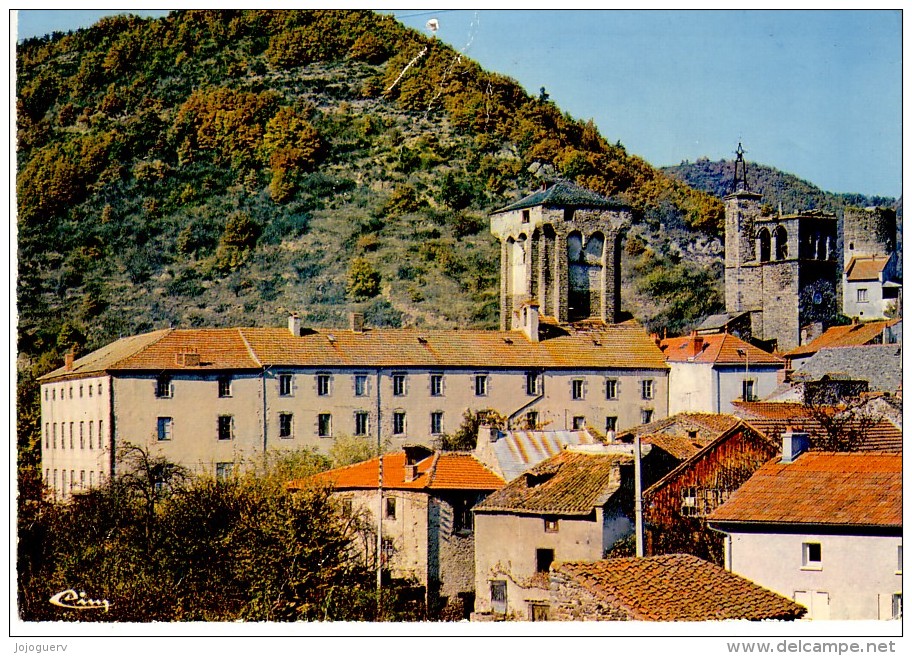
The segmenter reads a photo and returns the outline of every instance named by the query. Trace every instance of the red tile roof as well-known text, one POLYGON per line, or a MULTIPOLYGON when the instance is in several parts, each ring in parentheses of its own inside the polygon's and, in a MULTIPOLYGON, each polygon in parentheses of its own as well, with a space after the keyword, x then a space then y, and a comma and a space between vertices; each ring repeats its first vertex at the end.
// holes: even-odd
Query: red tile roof
POLYGON ((757 524, 805 524, 853 527, 902 527, 902 454, 806 452, 790 463, 771 461, 762 467, 721 506, 709 516, 709 521, 757 524))
POLYGON ((476 512, 491 512, 574 515, 588 515, 595 507, 604 505, 621 486, 620 464, 631 461, 630 455, 607 452, 581 452, 565 450, 530 469, 475 507, 476 512))
POLYGON ((785 362, 782 358, 766 352, 730 334, 693 335, 685 337, 667 338, 661 341, 660 346, 668 362, 689 362, 719 364, 772 364, 784 366, 785 362))
POLYGON ((889 262, 890 258, 886 256, 880 257, 875 256, 871 257, 853 257, 845 270, 848 282, 872 280, 879 280, 882 272, 889 262))
MULTIPOLYGON (((435 453, 417 463, 417 475, 413 481, 405 481, 406 454, 402 452, 383 454, 383 487, 387 489, 408 490, 469 490, 490 491, 500 489, 504 484, 504 480, 483 465, 472 454, 451 452, 435 453)), ((314 484, 331 486, 337 490, 364 489, 376 489, 378 485, 378 473, 379 457, 367 461, 319 473, 311 478, 295 480, 288 483, 288 489, 300 489, 314 484)))
POLYGON ((256 369, 265 366, 339 367, 393 367, 578 368, 667 368, 661 352, 641 327, 634 322, 595 325, 590 322, 583 331, 564 326, 556 336, 537 342, 529 342, 520 331, 369 329, 362 332, 347 330, 315 330, 296 337, 284 328, 242 328, 159 331, 118 341, 77 360, 71 372, 61 367, 45 376, 42 380, 128 370, 178 370, 256 369), (194 351, 200 354, 199 366, 178 366, 176 356, 183 351, 194 351))
POLYGON ((786 353, 786 357, 807 356, 812 355, 824 347, 847 346, 861 346, 876 343, 881 343, 883 331, 888 327, 892 326, 899 322, 900 318, 882 320, 839 326, 834 326, 830 328, 817 338, 807 344, 798 347, 786 353))
POLYGON ((563 574, 605 603, 609 608, 621 610, 632 620, 649 621, 682 621, 757 620, 772 619, 789 620, 801 618, 806 611, 802 606, 716 565, 687 554, 672 554, 642 558, 615 558, 592 562, 563 562, 552 565, 552 576, 563 574))

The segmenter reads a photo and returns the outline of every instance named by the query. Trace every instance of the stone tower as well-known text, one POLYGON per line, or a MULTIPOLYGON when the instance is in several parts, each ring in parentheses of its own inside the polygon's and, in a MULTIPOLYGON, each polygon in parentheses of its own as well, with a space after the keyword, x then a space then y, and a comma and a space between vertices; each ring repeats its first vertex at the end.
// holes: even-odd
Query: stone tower
POLYGON ((591 319, 615 323, 620 309, 620 233, 633 216, 629 207, 562 180, 553 183, 491 215, 491 232, 501 241, 501 330, 521 329, 526 323, 523 317, 524 309, 537 305, 540 313, 562 323, 591 319))
MULTIPOLYGON (((725 301, 726 311, 732 315, 762 310, 762 298, 759 293, 761 288, 758 270, 755 265, 754 223, 760 218, 760 195, 751 191, 748 183, 746 163, 743 157, 744 151, 740 143, 736 152, 735 172, 731 187, 731 192, 723 198, 725 210, 725 251, 724 263, 725 301)), ((760 327, 753 324, 752 328, 755 332, 760 327)))
POLYGON ((853 257, 890 256, 896 251, 897 239, 897 220, 895 210, 881 207, 859 208, 845 208, 843 223, 844 236, 843 240, 844 248, 843 263, 844 267, 848 265, 853 257))

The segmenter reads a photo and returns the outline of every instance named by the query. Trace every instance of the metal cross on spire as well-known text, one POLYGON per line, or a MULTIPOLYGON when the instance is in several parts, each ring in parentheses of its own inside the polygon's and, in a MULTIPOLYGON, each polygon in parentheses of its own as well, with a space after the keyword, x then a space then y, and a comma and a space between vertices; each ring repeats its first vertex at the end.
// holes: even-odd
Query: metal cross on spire
POLYGON ((732 182, 732 187, 731 192, 734 193, 740 191, 750 191, 750 187, 747 178, 747 166, 744 157, 745 152, 740 141, 735 152, 736 156, 734 175, 732 182))

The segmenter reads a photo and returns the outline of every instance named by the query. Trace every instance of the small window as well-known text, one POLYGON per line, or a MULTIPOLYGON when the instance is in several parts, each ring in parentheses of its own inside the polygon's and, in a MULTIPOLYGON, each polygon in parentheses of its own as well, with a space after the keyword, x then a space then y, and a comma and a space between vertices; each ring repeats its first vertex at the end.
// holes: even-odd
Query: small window
POLYGON ((386 497, 385 502, 385 519, 396 519, 396 497, 386 497))
POLYGON ((50 448, 50 426, 49 422, 45 422, 45 429, 44 433, 45 439, 45 448, 48 449, 50 448))
POLYGON ((453 528, 454 532, 458 532, 467 533, 472 531, 474 527, 472 507, 473 509, 473 504, 471 500, 467 499, 457 499, 453 504, 453 528))
POLYGON ((584 398, 584 381, 581 379, 575 379, 571 381, 572 389, 572 399, 576 400, 580 400, 584 398))
POLYGON ((572 422, 573 430, 584 430, 586 427, 586 421, 585 416, 573 416, 572 422))
POLYGON ((898 620, 902 620, 902 593, 894 593, 892 596, 892 619, 898 620))
POLYGON ((98 385, 98 395, 101 396, 102 394, 102 382, 99 382, 98 385))
POLYGON ((491 581, 490 586, 490 593, 492 609, 493 613, 506 614, 507 590, 506 581, 491 581))
POLYGON ((359 374, 354 376, 354 392, 355 396, 363 397, 368 395, 367 387, 368 379, 367 375, 359 374))
POLYGON ((74 422, 69 422, 69 447, 71 450, 74 449, 74 422))
POLYGON ((381 541, 381 560, 382 564, 388 564, 394 556, 395 550, 393 539, 385 536, 381 541))
POLYGON ((443 374, 432 374, 430 377, 430 392, 431 396, 443 396, 443 374))
POLYGON ((481 374, 475 376, 475 396, 487 396, 488 390, 488 379, 487 375, 481 374))
POLYGON ((73 387, 71 384, 68 389, 69 394, 69 398, 72 399, 73 397, 73 387))
POLYGON ((326 374, 318 374, 317 377, 317 394, 320 396, 329 396, 331 391, 331 380, 330 375, 326 374))
POLYGON ((554 549, 536 549, 536 572, 541 573, 549 571, 550 567, 554 560, 554 549))
POLYGON ((355 412, 355 427, 354 434, 358 436, 366 436, 369 432, 369 416, 368 412, 363 411, 355 412))
POLYGON ((216 464, 216 479, 219 481, 225 481, 232 475, 234 463, 230 462, 220 462, 216 464))
POLYGON ((653 420, 653 409, 641 409, 641 424, 650 424, 653 420))
POLYGON ((159 398, 171 398, 173 393, 173 388, 171 376, 159 376, 156 382, 156 396, 159 398))
POLYGON ((341 510, 343 517, 351 517, 353 514, 353 501, 352 497, 343 497, 341 500, 341 510))
POLYGON ((540 394, 540 375, 536 372, 526 372, 526 389, 527 395, 534 396, 540 394))
POLYGON ((558 519, 554 518, 544 518, 544 531, 547 533, 557 533, 559 530, 559 523, 558 519))
POLYGON ((747 379, 742 381, 742 397, 743 401, 757 401, 755 390, 755 381, 753 380, 747 379))
POLYGON ((293 378, 291 374, 281 374, 278 376, 279 384, 279 396, 292 396, 293 390, 293 378))
POLYGON ((392 378, 393 394, 395 396, 406 396, 406 378, 405 374, 393 374, 392 378))
MULTIPOLYGON (((52 424, 52 448, 57 449, 57 424, 56 422, 52 424)), ((62 441, 62 434, 61 439, 62 441)))
POLYGON ((82 383, 79 386, 79 397, 82 398, 83 398, 83 392, 84 392, 82 383))
POLYGON ((530 603, 529 608, 529 617, 531 622, 545 622, 549 621, 549 605, 540 603, 530 603))
POLYGON ((807 542, 802 544, 802 564, 804 568, 819 569, 822 567, 822 549, 820 543, 812 542, 807 542))
POLYGON ((85 449, 85 441, 84 426, 84 422, 80 421, 79 424, 79 441, 80 449, 85 449))
POLYGON ((643 399, 649 400, 653 399, 654 389, 653 380, 649 379, 641 380, 641 394, 643 399))
POLYGON ((605 429, 608 432, 617 431, 617 416, 606 416, 605 429))
POLYGON ((431 413, 431 424, 430 429, 431 434, 439 434, 443 432, 442 430, 443 412, 438 411, 431 413))
POLYGON ((53 388, 52 391, 52 400, 56 400, 56 388, 53 388))
POLYGON ((858 288, 857 291, 857 303, 864 303, 868 302, 868 290, 865 288, 858 288))
POLYGON ((223 376, 218 378, 218 398, 227 398, 232 396, 232 381, 231 377, 227 376, 223 376))
POLYGON ((606 382, 606 399, 611 400, 617 399, 618 381, 614 379, 607 379, 606 382))
POLYGON ((44 400, 47 401, 48 401, 49 397, 48 393, 48 389, 46 386, 44 389, 44 400))
POLYGON ((85 470, 80 470, 79 483, 79 487, 83 489, 85 489, 85 470))
POLYGON ((318 437, 331 437, 332 433, 332 427, 331 414, 328 413, 318 414, 318 437))
POLYGON ((406 433, 405 429, 406 415, 404 411, 395 411, 393 414, 393 434, 398 436, 406 433))
POLYGON ((530 411, 526 413, 526 426, 527 430, 536 430, 539 426, 539 413, 536 411, 530 411))
POLYGON ((94 439, 94 422, 89 420, 88 427, 88 434, 89 440, 88 447, 91 451, 93 449, 94 439))
POLYGON ((94 386, 91 384, 89 384, 88 387, 88 395, 90 398, 93 397, 93 392, 94 386))
POLYGON ((530 211, 529 209, 525 209, 521 211, 521 222, 525 224, 530 222, 530 211))
POLYGON ((233 437, 233 416, 229 415, 220 415, 218 418, 217 430, 218 440, 231 440, 233 437))
POLYGON ((279 437, 283 439, 291 439, 293 436, 293 414, 289 413, 279 413, 279 437))

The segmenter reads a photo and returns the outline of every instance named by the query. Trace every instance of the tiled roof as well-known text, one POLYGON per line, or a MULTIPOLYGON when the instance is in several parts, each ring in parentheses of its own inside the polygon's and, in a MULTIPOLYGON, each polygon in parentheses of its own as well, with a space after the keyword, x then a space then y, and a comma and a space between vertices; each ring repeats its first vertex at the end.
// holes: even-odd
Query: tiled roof
POLYGON ((578 186, 565 180, 559 180, 542 190, 537 191, 505 207, 491 213, 494 214, 532 207, 541 205, 554 207, 614 208, 618 209, 630 207, 620 202, 609 199, 597 193, 578 186))
POLYGON ((720 434, 738 423, 739 419, 733 415, 725 414, 694 412, 682 412, 650 423, 633 427, 618 434, 618 440, 628 442, 635 435, 647 436, 652 435, 670 435, 686 437, 696 430, 699 439, 713 439, 720 434))
POLYGON ((730 334, 725 333, 708 335, 667 338, 661 341, 660 346, 668 362, 694 362, 698 363, 750 365, 769 364, 784 366, 785 362, 782 358, 766 352, 730 334), (703 344, 698 354, 694 353, 695 347, 694 340, 703 344))
POLYGON ((707 437, 701 437, 691 438, 686 436, 658 434, 645 436, 642 441, 666 452, 677 460, 685 460, 691 457, 713 440, 707 437))
POLYGON ((806 452, 790 463, 771 461, 762 467, 721 506, 709 516, 711 522, 808 524, 844 526, 902 527, 902 454, 806 452))
POLYGON ((718 566, 688 554, 672 554, 640 558, 615 558, 592 562, 563 562, 552 565, 552 573, 561 573, 571 578, 593 595, 605 601, 608 606, 623 609, 633 621, 708 621, 731 620, 798 619, 806 612, 803 606, 718 566))
POLYGON ((848 282, 872 280, 879 280, 882 272, 889 262, 890 258, 886 256, 880 257, 853 257, 845 270, 848 282))
MULTIPOLYGON (((600 440, 585 430, 567 431, 518 430, 501 432, 496 442, 489 444, 480 443, 475 451, 481 457, 482 452, 490 451, 496 460, 496 469, 502 472, 506 480, 510 481, 542 461, 559 453, 568 445, 586 445, 599 444, 600 440)), ((484 460, 493 466, 493 462, 484 460)))
POLYGON ((619 464, 631 461, 631 456, 615 453, 586 453, 566 450, 534 467, 493 494, 475 508, 477 512, 494 512, 571 515, 588 515, 595 507, 604 505, 621 484, 619 464))
POLYGON ((898 323, 901 319, 897 318, 888 320, 882 320, 839 326, 834 326, 830 328, 821 335, 807 344, 798 347, 786 353, 786 357, 805 356, 815 353, 824 347, 847 346, 859 346, 874 343, 879 343, 885 329, 898 323))
POLYGON ((825 376, 853 380, 863 380, 868 382, 870 391, 896 391, 902 383, 902 345, 898 344, 879 345, 827 347, 822 348, 812 356, 802 360, 795 372, 796 380, 799 375, 808 376, 812 380, 819 380, 825 376))
POLYGON ((160 331, 121 340, 77 360, 72 371, 60 368, 45 376, 43 380, 115 370, 205 370, 258 368, 262 366, 343 367, 411 367, 532 368, 668 368, 661 353, 643 329, 635 323, 587 325, 584 331, 565 326, 555 337, 532 343, 519 331, 375 329, 356 332, 349 330, 313 330, 296 337, 284 328, 244 328, 160 331), (177 367, 175 359, 181 351, 197 351, 201 357, 199 366, 177 367))
MULTIPOLYGON (((451 452, 435 453, 417 463, 417 475, 413 481, 405 481, 406 454, 402 452, 383 454, 383 487, 387 489, 408 490, 472 490, 489 491, 501 488, 504 484, 504 480, 485 467, 472 454, 451 452)), ((379 458, 374 458, 366 461, 320 473, 310 478, 292 481, 286 486, 290 489, 299 489, 315 484, 327 484, 338 490, 363 489, 376 489, 378 485, 378 472, 379 458)))

